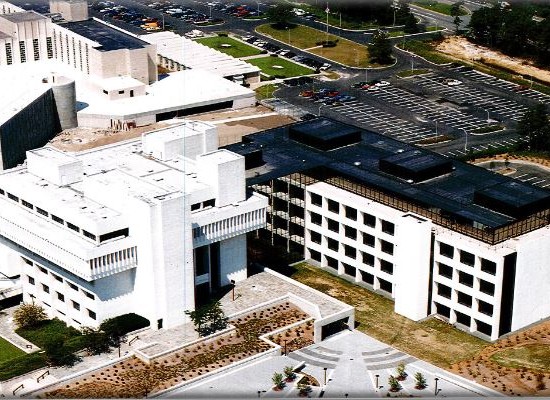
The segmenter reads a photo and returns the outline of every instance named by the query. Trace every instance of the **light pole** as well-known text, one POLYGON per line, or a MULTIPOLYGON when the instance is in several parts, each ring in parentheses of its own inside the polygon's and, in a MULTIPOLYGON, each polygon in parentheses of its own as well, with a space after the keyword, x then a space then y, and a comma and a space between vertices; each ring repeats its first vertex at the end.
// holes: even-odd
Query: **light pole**
POLYGON ((435 377, 435 383, 434 396, 437 396, 438 392, 438 382, 439 378, 437 377, 435 377))
POLYGON ((287 341, 286 339, 282 340, 284 341, 284 354, 286 357, 287 353, 287 341))
POLYGON ((414 71, 414 55, 411 54, 411 72, 414 71))
POLYGON ((327 367, 322 368, 324 369, 324 384, 326 387, 327 381, 327 367))
POLYGON ((209 16, 211 20, 212 18, 212 7, 213 6, 209 5, 209 16))
POLYGON ((465 140, 464 151, 468 151, 467 147, 468 143, 468 133, 464 128, 460 128, 464 131, 465 135, 465 140))
POLYGON ((325 104, 321 104, 319 107, 318 111, 318 115, 316 116, 320 117, 321 115, 321 109, 325 106, 327 105, 325 104))
POLYGON ((368 85, 368 66, 365 70, 365 80, 367 83, 368 85))
POLYGON ((257 14, 259 17, 260 13, 260 5, 259 1, 256 1, 257 5, 257 14))
POLYGON ((232 280, 230 282, 232 286, 232 301, 236 300, 235 299, 235 282, 236 281, 232 280))
POLYGON ((489 110, 485 110, 487 114, 487 123, 491 122, 490 121, 490 115, 489 110))
POLYGON ((380 390, 379 389, 379 374, 376 374, 375 377, 375 383, 376 391, 380 390))
POLYGON ((438 132, 438 122, 439 121, 435 120, 435 137, 437 140, 438 132))
POLYGON ((288 43, 290 46, 290 27, 287 27, 288 35, 288 43))

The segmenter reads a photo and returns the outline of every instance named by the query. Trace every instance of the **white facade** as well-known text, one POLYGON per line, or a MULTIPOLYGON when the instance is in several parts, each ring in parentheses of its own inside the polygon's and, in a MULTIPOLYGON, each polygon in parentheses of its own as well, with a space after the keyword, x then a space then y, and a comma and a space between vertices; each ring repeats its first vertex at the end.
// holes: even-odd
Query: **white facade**
POLYGON ((0 175, 0 248, 0 271, 14 275, 13 267, 19 268, 25 301, 44 305, 49 314, 76 326, 98 326, 104 319, 133 311, 149 319, 154 328, 175 326, 185 321, 184 311, 194 309, 196 288, 208 292, 235 280, 246 279, 246 233, 264 226, 267 200, 258 195, 247 197, 244 191, 244 158, 224 150, 216 150, 217 140, 212 140, 213 125, 186 122, 177 126, 146 134, 142 140, 134 140, 70 155, 49 147, 29 151, 27 166, 6 171, 0 175), (181 146, 176 146, 179 150, 157 159, 155 149, 171 146, 165 143, 188 138, 192 142, 201 141, 202 147, 196 145, 190 157, 181 146), (197 170, 201 157, 221 173, 216 179, 197 170), (232 185, 225 185, 230 179, 235 179, 232 185))

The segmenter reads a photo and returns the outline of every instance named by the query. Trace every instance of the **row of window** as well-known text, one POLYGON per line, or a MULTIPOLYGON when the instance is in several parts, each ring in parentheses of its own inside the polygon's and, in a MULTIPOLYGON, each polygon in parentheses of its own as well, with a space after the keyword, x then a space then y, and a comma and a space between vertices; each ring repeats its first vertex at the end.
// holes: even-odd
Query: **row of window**
MULTIPOLYGON (((310 199, 312 204, 323 208, 323 201, 326 201, 328 210, 333 213, 340 214, 340 203, 331 199, 324 198, 320 195, 314 193, 310 193, 310 199)), ((346 218, 355 221, 358 219, 358 213, 357 209, 346 205, 343 205, 344 214, 346 218)), ((363 224, 370 227, 376 228, 377 218, 373 215, 363 212, 361 212, 363 219, 363 224)), ((387 220, 380 219, 381 230, 390 235, 394 235, 395 229, 395 225, 387 220)))
MULTIPOLYGON (((96 320, 97 318, 97 313, 89 309, 86 309, 89 318, 96 320)), ((71 299, 72 305, 72 306, 75 310, 80 311, 81 309, 80 304, 72 300, 71 299)), ((58 300, 62 301, 60 302, 65 302, 65 299, 63 295, 58 292, 56 292, 58 296, 58 300)), ((42 304, 49 308, 51 308, 50 304, 42 300, 42 304)), ((59 310, 56 310, 58 313, 64 316, 66 315, 65 313, 59 310)), ((79 325, 81 325, 81 323, 73 318, 73 321, 77 323, 79 325)), ((33 299, 36 297, 32 294, 28 295, 33 299)))
MULTIPOLYGON (((381 271, 386 273, 393 276, 394 268, 394 264, 384 259, 378 258, 379 263, 381 271)), ((362 263, 370 267, 374 267, 376 258, 374 255, 365 252, 361 252, 361 257, 362 263)), ((316 261, 321 262, 321 253, 315 250, 309 249, 312 259, 316 261)), ((326 256, 327 259, 332 259, 332 257, 326 256)))
MULTIPOLYGON (((457 302, 460 304, 469 308, 472 308, 473 301, 473 297, 465 293, 459 291, 455 291, 457 295, 457 302)), ((477 310, 478 311, 489 316, 493 316, 493 305, 482 300, 476 299, 477 305, 478 305, 477 310)), ((437 283, 437 294, 448 299, 452 299, 452 289, 449 287, 441 283, 437 283)))
MULTIPOLYGON (((473 267, 475 264, 475 255, 463 250, 457 249, 459 255, 459 259, 462 264, 467 265, 473 267)), ((439 242, 439 254, 445 257, 452 259, 454 258, 455 248, 452 246, 442 242, 439 242)), ((492 275, 496 275, 496 263, 481 257, 481 270, 492 275)))
MULTIPOLYGON (((59 32, 59 39, 57 40, 56 34, 54 30, 53 42, 53 46, 55 54, 55 58, 58 58, 58 43, 60 49, 59 54, 62 62, 64 62, 64 47, 63 38, 65 40, 66 56, 66 60, 67 64, 70 64, 69 36, 66 33, 64 38, 61 32, 59 32)), ((84 72, 83 63, 82 46, 82 42, 78 40, 79 65, 79 69, 84 72)), ((76 46, 74 37, 71 37, 72 50, 73 62, 73 67, 77 68, 76 46)), ((85 51, 86 73, 89 74, 89 50, 88 45, 86 42, 84 45, 85 51)))
MULTIPOLYGON (((40 272, 46 275, 50 275, 57 281, 61 283, 65 282, 71 289, 75 291, 79 291, 79 287, 71 282, 64 279, 58 275, 37 264, 36 265, 40 272)), ((83 289, 80 289, 84 295, 92 300, 95 300, 95 295, 83 289)), ((32 261, 25 258, 23 258, 25 263, 31 266, 35 265, 32 261)), ((33 285, 35 284, 34 278, 29 275, 29 283, 33 285)))
POLYGON ((472 322, 474 322, 476 331, 484 334, 488 336, 492 336, 492 326, 476 319, 473 319, 469 316, 458 311, 453 311, 448 307, 439 303, 435 302, 436 313, 450 319, 452 311, 456 317, 456 322, 467 327, 471 327, 472 322))
MULTIPOLYGON (((467 273, 463 271, 457 271, 458 275, 458 282, 463 285, 470 287, 474 287, 474 276, 467 273)), ((479 279, 479 290, 484 293, 493 296, 495 290, 495 286, 494 284, 483 279, 479 279)), ((438 263, 438 273, 439 275, 452 280, 453 278, 454 272, 453 268, 449 266, 442 263, 438 263)))
MULTIPOLYGON (((75 232, 80 233, 85 237, 95 241, 97 240, 97 236, 85 230, 78 227, 78 226, 67 221, 36 206, 29 202, 1 189, 0 190, 0 195, 6 194, 9 199, 20 204, 29 209, 35 211, 39 214, 45 217, 50 217, 53 221, 70 229, 75 232)), ((123 236, 125 237, 129 236, 129 228, 123 228, 115 231, 100 235, 99 238, 99 242, 101 243, 110 239, 123 236)))

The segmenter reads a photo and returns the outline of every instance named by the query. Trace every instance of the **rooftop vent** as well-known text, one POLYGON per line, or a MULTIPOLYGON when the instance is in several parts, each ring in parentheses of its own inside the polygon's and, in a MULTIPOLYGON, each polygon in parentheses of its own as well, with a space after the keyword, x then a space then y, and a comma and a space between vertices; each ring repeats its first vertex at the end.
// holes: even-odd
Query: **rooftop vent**
POLYGON ((420 150, 410 150, 401 152, 379 160, 379 167, 380 171, 387 173, 411 183, 420 182, 440 176, 444 175, 452 171, 452 161, 442 156, 429 152, 424 152, 420 150))
POLYGON ((295 125, 289 128, 289 138, 295 141, 322 151, 329 151, 349 145, 357 143, 361 141, 361 134, 359 129, 330 120, 322 118, 320 118, 295 125))

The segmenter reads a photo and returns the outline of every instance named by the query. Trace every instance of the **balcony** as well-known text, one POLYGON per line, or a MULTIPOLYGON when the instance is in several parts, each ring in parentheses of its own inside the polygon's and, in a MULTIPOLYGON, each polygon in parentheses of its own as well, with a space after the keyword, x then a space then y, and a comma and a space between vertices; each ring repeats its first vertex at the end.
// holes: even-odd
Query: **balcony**
POLYGON ((255 193, 245 201, 219 208, 215 207, 192 215, 193 239, 193 244, 194 248, 199 247, 216 242, 238 236, 257 229, 266 227, 266 212, 268 204, 266 197, 259 195, 255 193))

